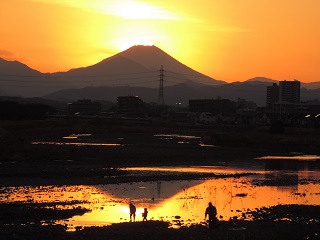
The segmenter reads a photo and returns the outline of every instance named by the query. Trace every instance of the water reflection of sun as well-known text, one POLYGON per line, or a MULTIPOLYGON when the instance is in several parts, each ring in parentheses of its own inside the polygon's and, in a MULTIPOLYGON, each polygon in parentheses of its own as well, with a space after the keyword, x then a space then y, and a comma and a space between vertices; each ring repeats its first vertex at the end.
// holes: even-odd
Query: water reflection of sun
MULTIPOLYGON (((252 179, 265 180, 268 175, 264 176, 259 176, 255 175, 251 177, 210 179, 201 181, 180 181, 137 183, 110 185, 86 186, 63 186, 59 187, 53 186, 8 188, 0 189, 0 201, 11 202, 17 201, 36 202, 55 202, 60 208, 61 202, 67 202, 78 201, 71 207, 80 207, 92 210, 81 216, 75 216, 65 221, 59 221, 70 226, 98 226, 121 222, 125 222, 129 221, 129 202, 132 201, 137 206, 136 221, 142 221, 142 216, 143 208, 147 207, 149 212, 148 219, 171 221, 178 220, 185 223, 199 223, 203 221, 204 213, 209 201, 217 207, 218 213, 225 220, 235 216, 241 216, 249 209, 273 206, 279 204, 300 204, 319 205, 320 200, 319 189, 319 184, 315 181, 309 181, 302 184, 297 181, 294 185, 282 186, 254 185, 252 179)), ((307 174, 303 174, 303 179, 307 178, 307 174)), ((318 177, 311 175, 317 179, 318 177)))
POLYGON ((187 211, 194 208, 199 204, 199 200, 202 199, 201 194, 199 188, 193 187, 185 189, 183 189, 180 193, 178 197, 177 195, 177 200, 179 205, 179 209, 186 211, 187 211))

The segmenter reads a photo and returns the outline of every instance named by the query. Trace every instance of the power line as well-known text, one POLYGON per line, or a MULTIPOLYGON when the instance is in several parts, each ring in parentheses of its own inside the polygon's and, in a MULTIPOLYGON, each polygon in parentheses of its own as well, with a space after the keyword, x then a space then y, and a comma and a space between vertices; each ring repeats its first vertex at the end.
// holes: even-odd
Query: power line
MULTIPOLYGON (((65 78, 88 77, 103 77, 122 76, 129 75, 144 74, 155 73, 159 71, 148 71, 146 72, 141 72, 123 73, 111 74, 107 74, 95 75, 97 74, 89 75, 70 75, 66 72, 61 74, 57 73, 48 74, 44 73, 41 75, 27 75, 21 74, 23 75, 15 74, 0 74, 0 77, 25 77, 44 78, 65 78)), ((210 77, 203 75, 196 75, 179 72, 172 71, 168 70, 166 70, 166 73, 171 73, 180 75, 197 77, 202 78, 210 78, 210 77)))
POLYGON ((47 88, 58 89, 62 89, 62 87, 60 86, 37 86, 31 85, 33 86, 27 85, 1 85, 1 87, 12 87, 16 88, 17 87, 32 88, 47 88))
POLYGON ((148 72, 138 72, 128 73, 110 74, 92 75, 70 75, 66 74, 56 75, 51 74, 35 75, 30 75, 6 74, 0 74, 0 77, 18 77, 35 78, 39 78, 56 79, 65 78, 63 79, 72 78, 87 78, 92 77, 90 78, 103 77, 107 77, 122 76, 131 75, 144 74, 156 73, 158 71, 150 71, 148 72))
MULTIPOLYGON (((65 85, 64 87, 58 86, 51 86, 45 85, 47 86, 31 85, 32 86, 24 85, 18 85, 14 84, 16 85, 1 85, 1 87, 12 87, 16 88, 17 87, 32 88, 36 88, 59 89, 65 89, 65 85)), ((100 85, 96 85, 96 86, 107 87, 111 87, 128 86, 142 84, 150 83, 154 83, 154 81, 144 81, 142 82, 137 82, 131 83, 133 82, 127 83, 118 83, 107 86, 100 85)), ((91 87, 87 85, 88 86, 66 86, 69 88, 75 88, 77 89, 85 87, 91 87)))
MULTIPOLYGON (((72 83, 96 83, 111 82, 113 86, 118 86, 117 81, 124 81, 140 79, 150 79, 150 81, 138 82, 132 83, 128 83, 125 85, 134 85, 144 83, 150 83, 155 82, 155 79, 159 77, 159 75, 139 76, 123 78, 115 78, 121 76, 131 76, 139 74, 148 74, 157 72, 155 71, 149 71, 147 72, 138 72, 118 74, 89 75, 80 75, 56 76, 48 75, 40 76, 32 75, 0 74, 0 77, 24 77, 28 78, 32 77, 37 78, 44 78, 47 80, 30 80, 22 79, 24 80, 16 79, 0 79, 0 82, 13 82, 34 83, 57 84, 61 83, 62 79, 63 77, 63 82, 72 83), (88 80, 79 79, 74 81, 67 78, 87 78, 89 77, 93 78, 110 77, 116 77, 96 80, 92 79, 88 80)), ((193 80, 186 77, 181 77, 171 75, 174 74, 185 76, 191 76, 205 78, 210 78, 205 76, 188 74, 172 71, 165 71, 165 73, 172 73, 164 75, 163 66, 160 70, 159 101, 163 102, 163 83, 166 82, 180 83, 177 81, 167 80, 169 79, 177 79, 186 81, 193 80), (164 79, 166 76, 166 80, 164 79)), ((30 86, 15 85, 11 85, 13 87, 28 87, 30 86)), ((209 83, 197 80, 198 83, 208 84, 209 83)), ((2 85, 2 87, 10 87, 10 85, 6 85, 2 85)), ((53 88, 59 88, 61 87, 55 86, 51 86, 53 88)), ((51 87, 49 86, 44 86, 49 88, 51 87)), ((39 87, 37 86, 31 86, 34 87, 39 87)))
MULTIPOLYGON (((176 77, 168 75, 169 76, 165 75, 170 78, 177 79, 185 80, 186 81, 191 79, 186 78, 176 77)), ((200 83, 208 85, 208 82, 196 80, 197 83, 200 83)), ((166 82, 168 82, 167 79, 166 82)), ((170 81, 173 82, 175 81, 170 81)))
POLYGON ((202 78, 210 78, 210 77, 203 75, 196 75, 184 73, 172 71, 167 71, 165 72, 172 73, 181 75, 190 76, 202 78))
MULTIPOLYGON (((111 74, 91 75, 70 75, 66 73, 62 73, 61 75, 57 75, 58 73, 56 75, 43 73, 43 75, 27 75, 9 74, 0 74, 0 77, 22 77, 45 78, 75 78, 80 77, 78 78, 93 77, 104 77, 121 76, 130 75, 143 74, 154 73, 158 71, 148 71, 146 72, 141 72, 125 73, 111 74)), ((172 71, 168 70, 164 71, 167 73, 171 73, 180 75, 196 77, 203 78, 210 78, 210 77, 203 75, 196 75, 179 72, 172 71)))
MULTIPOLYGON (((141 79, 152 78, 156 78, 159 76, 155 75, 151 75, 153 76, 144 76, 125 78, 117 78, 109 79, 91 80, 83 80, 71 81, 74 82, 97 82, 114 81, 122 81, 134 79, 141 79)), ((53 82, 51 81, 56 81, 58 80, 51 79, 46 81, 40 80, 29 80, 11 79, 0 79, 0 81, 7 82, 24 82, 47 83, 59 83, 57 82, 53 82)), ((66 79, 62 80, 65 82, 69 81, 70 83, 70 80, 66 79)))

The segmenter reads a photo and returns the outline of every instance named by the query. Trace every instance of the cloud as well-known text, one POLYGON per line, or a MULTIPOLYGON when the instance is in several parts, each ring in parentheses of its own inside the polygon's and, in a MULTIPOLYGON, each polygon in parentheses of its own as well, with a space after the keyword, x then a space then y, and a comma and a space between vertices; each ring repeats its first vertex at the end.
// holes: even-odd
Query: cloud
POLYGON ((125 19, 160 19, 177 20, 178 16, 158 6, 152 5, 148 3, 144 2, 129 0, 131 1, 125 0, 127 1, 119 1, 110 5, 107 10, 106 9, 109 14, 121 17, 125 19))
POLYGON ((8 58, 10 58, 14 57, 15 54, 12 52, 6 50, 0 49, 0 56, 8 58))
POLYGON ((17 57, 15 53, 2 49, 0 49, 0 58, 2 58, 8 61, 17 61, 25 63, 25 62, 29 62, 29 60, 25 58, 17 57))
POLYGON ((223 25, 204 25, 203 24, 202 29, 209 32, 224 32, 237 33, 248 32, 251 30, 235 26, 223 25))
POLYGON ((97 49, 98 54, 99 53, 102 53, 106 55, 114 55, 118 53, 117 51, 112 51, 108 49, 97 49))
POLYGON ((135 0, 73 0, 30 0, 30 1, 48 4, 64 5, 69 7, 92 11, 101 14, 119 17, 126 19, 131 19, 135 20, 144 19, 158 19, 179 20, 179 17, 175 14, 164 9, 158 6, 146 2, 135 0))

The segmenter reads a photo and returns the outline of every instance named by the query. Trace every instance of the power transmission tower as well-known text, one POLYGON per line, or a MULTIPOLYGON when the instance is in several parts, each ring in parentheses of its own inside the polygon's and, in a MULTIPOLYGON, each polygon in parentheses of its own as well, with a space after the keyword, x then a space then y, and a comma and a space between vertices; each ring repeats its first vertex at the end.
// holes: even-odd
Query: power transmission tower
POLYGON ((164 97, 163 82, 164 74, 163 74, 164 72, 163 67, 161 64, 160 75, 160 80, 159 93, 159 97, 158 101, 159 105, 164 105, 164 97))

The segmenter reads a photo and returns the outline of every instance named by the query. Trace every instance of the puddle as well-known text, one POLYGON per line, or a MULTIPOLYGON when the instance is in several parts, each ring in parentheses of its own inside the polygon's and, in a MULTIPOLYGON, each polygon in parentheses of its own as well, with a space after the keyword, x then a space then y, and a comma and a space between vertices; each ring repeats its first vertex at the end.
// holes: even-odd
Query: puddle
POLYGON ((31 143, 34 145, 67 145, 84 146, 99 146, 114 147, 123 146, 122 144, 112 143, 100 143, 82 142, 63 142, 45 141, 36 141, 31 143))
POLYGON ((290 160, 307 161, 313 161, 320 160, 320 156, 316 155, 297 155, 295 156, 265 156, 257 158, 255 159, 262 160, 290 160))
POLYGON ((91 134, 72 134, 67 136, 61 137, 64 139, 76 139, 84 137, 89 137, 93 135, 91 134))
POLYGON ((123 146, 123 144, 115 143, 100 143, 93 140, 89 138, 93 136, 92 135, 91 133, 81 133, 79 134, 71 134, 67 136, 63 136, 62 139, 66 140, 64 141, 33 141, 32 144, 35 145, 65 145, 84 146, 97 146, 110 147, 114 147, 123 146), (89 139, 89 141, 87 140, 83 140, 85 139, 89 139), (73 142, 71 141, 74 140, 73 142))
POLYGON ((134 171, 136 173, 145 175, 152 174, 155 172, 160 175, 162 174, 160 173, 170 174, 170 173, 174 174, 185 173, 213 173, 219 175, 235 174, 248 173, 261 173, 259 174, 265 173, 265 170, 260 170, 252 168, 241 168, 234 166, 180 166, 178 167, 138 167, 122 168, 122 170, 130 171, 134 171))
POLYGON ((180 144, 196 144, 200 146, 201 147, 217 147, 211 144, 206 144, 200 141, 202 138, 202 137, 190 135, 172 134, 157 134, 153 136, 160 139, 169 140, 177 140, 177 143, 180 144))
POLYGON ((201 137, 190 135, 173 134, 155 134, 154 137, 157 137, 161 139, 190 139, 188 140, 197 139, 201 139, 201 137))

